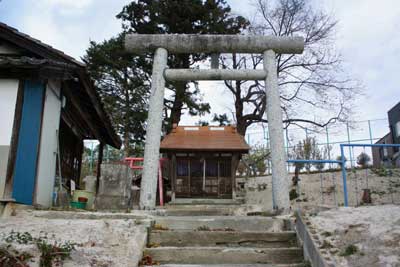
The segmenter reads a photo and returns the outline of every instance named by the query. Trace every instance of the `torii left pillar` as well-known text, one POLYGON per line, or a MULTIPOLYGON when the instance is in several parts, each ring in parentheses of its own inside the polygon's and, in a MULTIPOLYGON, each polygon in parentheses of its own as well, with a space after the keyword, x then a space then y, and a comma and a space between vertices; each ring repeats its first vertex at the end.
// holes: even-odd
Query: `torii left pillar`
POLYGON ((159 159, 160 135, 162 130, 162 116, 165 85, 164 72, 167 66, 167 61, 168 53, 166 49, 162 48, 158 48, 155 52, 152 73, 151 93, 148 114, 146 134, 142 180, 140 194, 140 200, 139 205, 140 209, 152 209, 155 207, 157 188, 157 179, 150 179, 147 177, 157 177, 158 173, 159 159))

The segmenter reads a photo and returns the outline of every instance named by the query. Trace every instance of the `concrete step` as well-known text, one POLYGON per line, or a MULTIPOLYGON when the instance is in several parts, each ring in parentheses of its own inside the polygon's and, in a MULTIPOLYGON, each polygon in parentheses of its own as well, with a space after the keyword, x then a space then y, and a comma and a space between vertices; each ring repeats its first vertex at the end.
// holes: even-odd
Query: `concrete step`
POLYGON ((190 198, 176 198, 176 199, 168 203, 169 206, 176 205, 238 205, 243 203, 244 202, 240 201, 232 199, 204 199, 200 198, 196 199, 190 198))
POLYGON ((303 260, 303 254, 301 248, 238 248, 216 247, 160 247, 156 248, 146 248, 143 255, 149 256, 156 262, 162 264, 288 264, 301 263, 303 260))
POLYGON ((295 247, 297 244, 296 237, 296 233, 291 231, 283 232, 246 232, 224 231, 192 231, 188 230, 174 231, 156 231, 152 230, 149 235, 149 245, 182 247, 187 246, 197 247, 198 246, 212 247, 216 246, 231 247, 257 247, 270 248, 295 247))
POLYGON ((259 207, 254 206, 250 205, 240 205, 218 204, 197 204, 193 205, 187 204, 181 204, 179 205, 165 205, 167 206, 157 208, 158 214, 166 216, 217 216, 240 215, 245 215, 253 213, 258 210, 263 216, 271 216, 275 215, 273 211, 267 211, 260 212, 259 207))
POLYGON ((216 205, 206 205, 206 207, 203 205, 177 205, 175 206, 167 206, 161 209, 157 209, 165 216, 223 216, 234 215, 235 206, 231 205, 222 205, 224 206, 216 205))
POLYGON ((210 230, 230 230, 246 232, 252 232, 256 231, 261 232, 279 232, 285 230, 287 225, 284 220, 271 217, 255 216, 184 216, 160 216, 154 217, 156 228, 160 229, 179 230, 197 230, 206 227, 210 230))
MULTIPOLYGON (((285 265, 279 264, 200 264, 202 265, 196 264, 164 264, 160 265, 155 265, 153 266, 162 267, 304 267, 304 264, 283 264, 285 265)), ((152 267, 147 265, 146 265, 145 267, 152 267)))

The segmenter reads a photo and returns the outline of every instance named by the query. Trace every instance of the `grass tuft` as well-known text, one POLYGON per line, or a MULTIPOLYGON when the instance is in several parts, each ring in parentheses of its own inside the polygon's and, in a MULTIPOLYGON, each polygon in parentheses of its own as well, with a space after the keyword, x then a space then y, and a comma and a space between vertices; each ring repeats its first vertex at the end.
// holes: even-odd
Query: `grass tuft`
POLYGON ((348 245, 339 255, 344 257, 352 255, 358 252, 358 250, 357 246, 356 246, 352 244, 350 245, 348 245))

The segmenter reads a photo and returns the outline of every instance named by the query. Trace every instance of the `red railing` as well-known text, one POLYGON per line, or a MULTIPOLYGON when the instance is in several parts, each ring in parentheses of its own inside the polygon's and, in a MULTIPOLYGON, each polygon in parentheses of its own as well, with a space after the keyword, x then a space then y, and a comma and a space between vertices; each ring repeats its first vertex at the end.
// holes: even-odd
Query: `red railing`
MULTIPOLYGON (((162 168, 162 164, 169 159, 165 158, 160 158, 159 162, 158 175, 159 198, 160 202, 160 206, 163 206, 164 204, 163 193, 163 187, 162 168)), ((134 163, 139 162, 143 162, 144 158, 128 157, 124 159, 124 161, 129 163, 129 167, 134 170, 143 170, 143 165, 137 165, 134 163)))

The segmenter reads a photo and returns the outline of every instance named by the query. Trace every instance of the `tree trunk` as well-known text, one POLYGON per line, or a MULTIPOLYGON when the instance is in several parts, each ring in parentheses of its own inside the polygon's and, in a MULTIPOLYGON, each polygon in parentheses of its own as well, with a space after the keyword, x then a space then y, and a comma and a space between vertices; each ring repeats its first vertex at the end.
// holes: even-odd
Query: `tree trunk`
MULTIPOLYGON (((175 89, 175 96, 171 110, 171 113, 169 118, 168 119, 167 132, 168 134, 172 130, 173 124, 179 124, 181 118, 183 106, 184 106, 184 101, 187 88, 187 82, 174 82, 173 85, 175 89)), ((187 69, 190 67, 189 56, 187 55, 177 55, 174 62, 171 65, 172 68, 180 68, 187 69)))
POLYGON ((238 118, 238 116, 236 116, 237 118, 237 123, 236 128, 237 126, 237 132, 244 137, 247 129, 247 126, 246 121, 241 118, 238 118))
POLYGON ((240 81, 236 81, 235 88, 236 88, 235 93, 235 106, 236 118, 237 126, 236 124, 237 130, 237 131, 240 135, 245 136, 245 135, 247 128, 248 125, 245 118, 243 116, 243 111, 244 107, 243 102, 241 98, 241 86, 240 81))
POLYGON ((185 96, 186 88, 186 82, 180 82, 174 84, 175 90, 176 90, 175 97, 171 111, 170 117, 168 121, 169 121, 167 128, 167 133, 169 133, 172 129, 173 124, 179 124, 181 118, 183 105, 184 105, 183 100, 185 96))
MULTIPOLYGON (((248 126, 246 120, 243 116, 243 111, 244 107, 241 95, 241 81, 235 81, 232 85, 234 92, 235 108, 236 120, 236 124, 237 132, 244 137, 248 126)), ((238 69, 237 61, 237 57, 235 53, 233 53, 232 56, 232 65, 233 69, 238 69)))
POLYGON ((129 156, 130 152, 129 154, 130 149, 129 148, 130 144, 129 139, 129 134, 126 130, 124 133, 124 157, 129 157, 130 155, 129 156))

